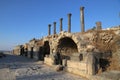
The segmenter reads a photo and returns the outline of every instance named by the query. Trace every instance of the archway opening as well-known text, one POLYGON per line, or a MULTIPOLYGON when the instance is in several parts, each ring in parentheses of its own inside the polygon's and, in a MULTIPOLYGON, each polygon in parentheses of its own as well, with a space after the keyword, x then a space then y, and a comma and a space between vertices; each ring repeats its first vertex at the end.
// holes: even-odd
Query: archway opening
POLYGON ((45 56, 45 55, 49 55, 50 54, 50 50, 49 41, 45 41, 44 44, 44 58, 45 56))
POLYGON ((69 56, 74 53, 78 53, 77 45, 76 44, 71 38, 67 37, 63 38, 59 40, 58 49, 59 49, 61 54, 67 56, 69 56))
POLYGON ((45 56, 50 54, 50 50, 49 41, 45 41, 43 46, 41 46, 39 47, 38 58, 40 60, 44 60, 44 58, 45 56))

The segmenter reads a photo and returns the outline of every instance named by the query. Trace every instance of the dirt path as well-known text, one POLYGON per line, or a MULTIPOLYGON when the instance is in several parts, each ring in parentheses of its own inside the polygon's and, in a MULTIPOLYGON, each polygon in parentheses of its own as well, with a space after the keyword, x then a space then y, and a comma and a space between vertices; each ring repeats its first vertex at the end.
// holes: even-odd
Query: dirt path
POLYGON ((1 75, 0 76, 0 80, 16 80, 14 79, 19 80, 87 80, 79 76, 64 72, 65 71, 57 72, 51 67, 44 64, 43 63, 43 62, 33 60, 25 57, 12 55, 8 54, 6 55, 8 56, 1 58, 0 59, 0 74, 3 74, 1 75))

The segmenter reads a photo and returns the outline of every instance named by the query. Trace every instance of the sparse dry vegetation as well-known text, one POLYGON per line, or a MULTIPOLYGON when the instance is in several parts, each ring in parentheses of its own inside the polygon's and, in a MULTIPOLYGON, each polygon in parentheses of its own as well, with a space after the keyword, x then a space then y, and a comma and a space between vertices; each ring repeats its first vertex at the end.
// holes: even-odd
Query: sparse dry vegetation
POLYGON ((92 44, 93 45, 99 50, 100 50, 100 52, 104 53, 113 52, 114 51, 116 46, 114 41, 114 37, 118 35, 114 34, 114 32, 112 31, 96 31, 95 33, 94 31, 94 36, 92 44), (114 47, 113 48, 113 46, 114 46, 114 47))
POLYGON ((108 57, 107 58, 110 63, 109 65, 111 65, 107 67, 107 70, 119 70, 120 72, 120 65, 119 61, 120 59, 120 55, 118 50, 120 49, 120 36, 115 34, 113 34, 115 33, 111 30, 107 31, 96 31, 94 35, 94 39, 92 44, 102 53, 105 55, 108 54, 112 54, 110 55, 112 56, 108 55, 110 56, 108 57))
POLYGON ((112 54, 112 58, 109 59, 110 63, 111 61, 109 68, 108 66, 108 70, 119 70, 120 72, 120 36, 116 36, 114 40, 113 47, 112 49, 116 49, 114 50, 113 50, 112 54))

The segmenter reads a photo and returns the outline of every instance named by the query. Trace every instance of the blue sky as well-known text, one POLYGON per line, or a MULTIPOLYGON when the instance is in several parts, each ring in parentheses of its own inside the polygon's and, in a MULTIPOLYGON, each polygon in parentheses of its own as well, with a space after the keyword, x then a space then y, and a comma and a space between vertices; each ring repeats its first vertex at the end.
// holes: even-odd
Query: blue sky
POLYGON ((85 8, 85 12, 84 10, 85 16, 85 29, 87 30, 95 26, 95 22, 97 21, 101 21, 102 23, 102 27, 105 28, 109 27, 114 26, 120 25, 120 0, 0 0, 0 50, 9 50, 13 49, 14 46, 28 42, 30 39, 35 38, 39 39, 43 36, 47 36, 48 32, 48 24, 52 24, 53 27, 53 22, 56 21, 57 23, 57 34, 59 31, 59 19, 62 18, 63 18, 63 27, 64 31, 67 31, 68 18, 67 15, 68 13, 72 13, 71 21, 72 21, 71 25, 72 29, 72 32, 80 32, 80 6, 84 6, 85 8))

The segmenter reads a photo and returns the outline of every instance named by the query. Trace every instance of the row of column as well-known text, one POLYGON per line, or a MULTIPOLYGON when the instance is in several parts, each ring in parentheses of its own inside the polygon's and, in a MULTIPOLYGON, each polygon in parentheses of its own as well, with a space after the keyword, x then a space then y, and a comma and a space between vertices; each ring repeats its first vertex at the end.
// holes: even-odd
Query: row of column
MULTIPOLYGON (((85 32, 85 28, 84 17, 84 7, 80 7, 80 18, 81 28, 81 32, 85 32)), ((72 14, 70 12, 68 15, 68 31, 70 34, 71 30, 71 18, 72 14)), ((102 26, 101 28, 101 22, 96 22, 96 28, 97 30, 101 30, 102 26)), ((64 24, 62 24, 63 18, 60 18, 60 33, 63 29, 62 25, 64 24)), ((49 24, 48 27, 48 35, 51 35, 51 24, 49 24)), ((56 34, 56 22, 53 22, 54 26, 54 29, 53 34, 56 34)))
MULTIPOLYGON (((71 15, 73 14, 69 13, 68 16, 68 32, 71 32, 71 15)), ((62 24, 63 26, 62 20, 63 22, 63 18, 60 18, 60 32, 63 31, 63 27, 62 24)), ((48 35, 51 35, 51 24, 49 24, 48 27, 48 35)), ((53 34, 56 34, 56 22, 53 22, 54 27, 53 34)))

